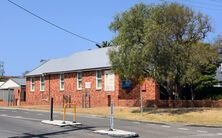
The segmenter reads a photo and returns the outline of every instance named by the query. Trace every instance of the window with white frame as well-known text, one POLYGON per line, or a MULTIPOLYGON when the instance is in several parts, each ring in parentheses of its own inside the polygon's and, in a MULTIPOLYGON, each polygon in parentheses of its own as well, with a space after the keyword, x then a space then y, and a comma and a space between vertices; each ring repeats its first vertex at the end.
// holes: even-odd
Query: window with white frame
POLYGON ((105 74, 104 85, 104 90, 107 91, 115 91, 115 74, 110 70, 106 70, 104 74, 105 74))
POLYGON ((60 74, 60 90, 64 90, 64 74, 60 74))
POLYGON ((102 72, 103 71, 100 70, 96 71, 96 89, 102 89, 102 72))
POLYGON ((44 76, 40 76, 40 91, 44 91, 45 85, 45 80, 44 76))
POLYGON ((77 90, 81 90, 82 88, 82 72, 78 72, 77 75, 77 90))
POLYGON ((31 78, 30 79, 30 91, 34 91, 35 89, 35 78, 33 77, 31 78))

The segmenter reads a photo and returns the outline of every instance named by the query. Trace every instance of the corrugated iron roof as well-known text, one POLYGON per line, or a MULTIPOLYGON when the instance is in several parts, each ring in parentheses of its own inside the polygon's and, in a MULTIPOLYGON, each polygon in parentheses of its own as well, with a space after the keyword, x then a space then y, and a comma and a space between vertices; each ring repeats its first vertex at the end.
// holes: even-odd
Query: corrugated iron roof
POLYGON ((16 83, 21 86, 24 85, 25 87, 26 83, 26 79, 24 78, 11 78, 11 80, 12 80, 16 83))
POLYGON ((32 76, 39 75, 47 73, 57 73, 62 72, 77 71, 89 69, 106 68, 111 66, 109 62, 108 52, 110 48, 111 47, 106 47, 108 48, 101 48, 75 53, 72 55, 68 57, 55 59, 52 59, 48 61, 36 68, 32 71, 26 74, 26 76, 32 76))

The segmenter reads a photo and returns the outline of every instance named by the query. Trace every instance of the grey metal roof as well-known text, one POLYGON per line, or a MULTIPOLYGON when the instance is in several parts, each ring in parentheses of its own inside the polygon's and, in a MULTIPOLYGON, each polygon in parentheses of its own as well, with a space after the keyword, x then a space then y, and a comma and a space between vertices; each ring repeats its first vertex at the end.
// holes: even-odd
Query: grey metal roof
POLYGON ((24 78, 11 78, 11 80, 12 80, 16 83, 21 86, 24 85, 26 85, 26 79, 24 78))
POLYGON ((110 48, 108 47, 106 48, 100 48, 86 51, 74 53, 74 54, 68 57, 55 59, 52 59, 48 61, 36 68, 32 71, 26 74, 26 76, 31 76, 40 75, 46 73, 57 73, 62 72, 77 71, 89 69, 104 68, 110 67, 111 66, 109 62, 108 52, 110 48))

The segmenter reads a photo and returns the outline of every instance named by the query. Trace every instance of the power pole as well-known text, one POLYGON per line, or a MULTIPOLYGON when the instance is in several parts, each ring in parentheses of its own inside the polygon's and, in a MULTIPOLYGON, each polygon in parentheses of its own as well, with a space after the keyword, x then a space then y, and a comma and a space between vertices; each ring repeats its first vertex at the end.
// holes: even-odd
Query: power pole
POLYGON ((0 61, 0 76, 4 76, 5 71, 4 70, 4 62, 2 61, 0 61))

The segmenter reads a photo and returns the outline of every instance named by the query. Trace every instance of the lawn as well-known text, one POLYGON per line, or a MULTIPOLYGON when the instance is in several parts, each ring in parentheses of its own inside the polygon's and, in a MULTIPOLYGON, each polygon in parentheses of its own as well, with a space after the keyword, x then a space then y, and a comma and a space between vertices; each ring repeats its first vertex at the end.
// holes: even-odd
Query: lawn
MULTIPOLYGON (((122 119, 141 121, 154 122, 179 122, 191 124, 195 124, 214 125, 222 125, 222 108, 179 108, 159 109, 153 109, 155 108, 149 109, 145 109, 142 115, 141 112, 140 114, 139 108, 133 107, 135 108, 125 107, 115 107, 115 118, 122 119)), ((84 114, 88 114, 99 115, 103 117, 105 117, 109 116, 109 108, 107 107, 98 107, 96 108, 77 108, 77 113, 84 114)), ((21 108, 49 110, 49 106, 44 106, 40 105, 42 106, 22 106, 21 108)), ((56 106, 55 106, 54 110, 62 112, 63 108, 56 106)), ((72 107, 67 109, 68 113, 73 111, 72 107)))

